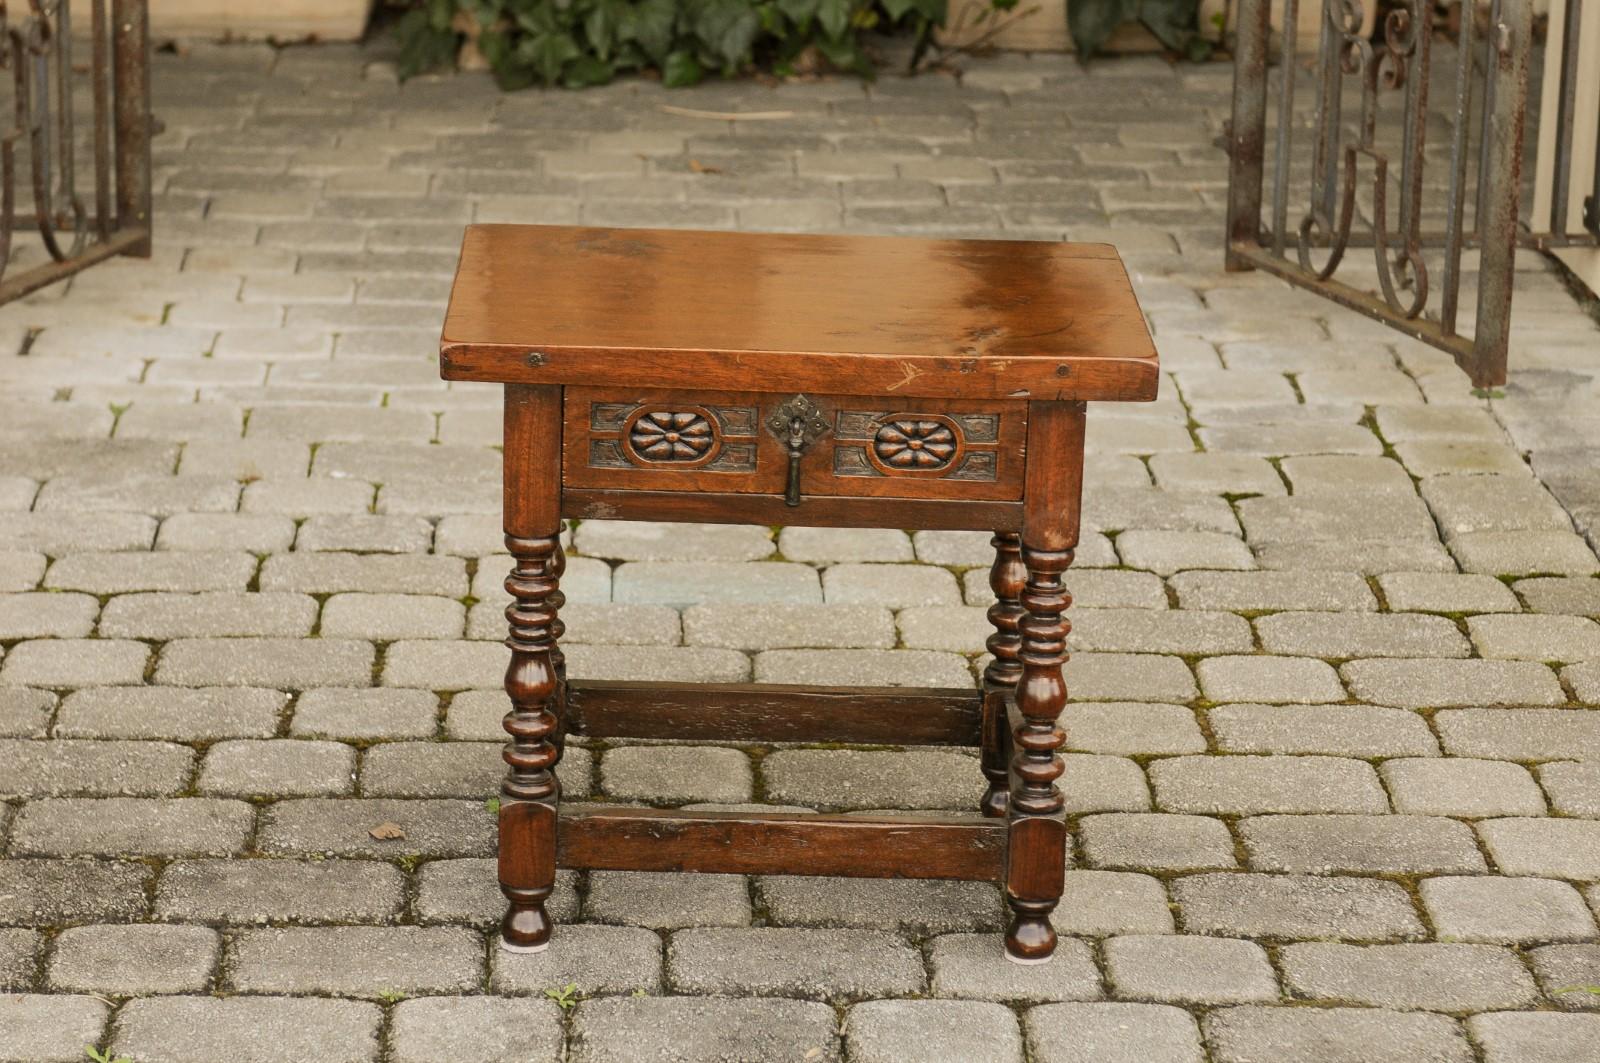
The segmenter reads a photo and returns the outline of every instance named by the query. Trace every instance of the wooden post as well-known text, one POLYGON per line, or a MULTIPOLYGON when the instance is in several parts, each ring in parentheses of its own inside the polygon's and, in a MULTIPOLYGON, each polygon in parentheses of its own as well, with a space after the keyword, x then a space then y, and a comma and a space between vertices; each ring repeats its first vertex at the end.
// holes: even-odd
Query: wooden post
POLYGON ((516 561, 505 586, 514 599, 507 609, 511 655, 504 683, 512 704, 502 725, 511 737, 502 755, 509 768, 501 789, 499 871, 500 887, 510 903, 502 924, 502 948, 518 952, 537 952, 547 948, 553 928, 545 907, 555 883, 559 789, 555 769, 560 757, 561 664, 556 642, 562 628, 556 616, 563 601, 558 582, 564 562, 561 550, 560 479, 561 390, 556 386, 506 385, 504 415, 504 524, 507 546, 516 561))

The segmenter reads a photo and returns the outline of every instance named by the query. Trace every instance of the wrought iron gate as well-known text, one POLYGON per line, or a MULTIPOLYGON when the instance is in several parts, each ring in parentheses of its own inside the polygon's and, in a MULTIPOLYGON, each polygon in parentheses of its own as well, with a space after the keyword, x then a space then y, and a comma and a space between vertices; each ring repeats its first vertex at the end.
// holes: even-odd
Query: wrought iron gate
MULTIPOLYGON (((1532 0, 1463 1, 1456 42, 1435 41, 1433 0, 1400 0, 1380 15, 1374 41, 1361 33, 1367 0, 1306 0, 1323 6, 1320 42, 1312 69, 1311 154, 1303 161, 1295 155, 1298 0, 1284 0, 1282 53, 1276 79, 1268 79, 1269 0, 1239 0, 1232 120, 1223 139, 1230 156, 1227 269, 1263 269, 1451 353, 1478 388, 1505 384, 1515 250, 1600 242, 1600 181, 1585 206, 1584 233, 1566 233, 1565 199, 1548 233, 1530 233, 1519 223, 1525 118, 1533 37, 1532 0), (1468 332, 1462 329, 1463 256, 1477 250, 1476 311, 1468 332), (1436 66, 1446 71, 1450 109, 1429 111, 1436 66), (1374 283, 1359 287, 1361 268, 1347 251, 1370 247, 1374 283), (1446 118, 1449 137, 1429 143, 1430 126, 1446 118), (1269 94, 1275 98, 1269 170, 1267 125, 1269 94), (1303 205, 1291 219, 1291 199, 1303 205)), ((1570 170, 1580 0, 1568 0, 1563 54, 1546 60, 1564 63, 1558 114, 1562 174, 1570 170)))
POLYGON ((14 299, 116 254, 148 256, 151 250, 151 192, 147 0, 90 0, 89 64, 87 74, 75 64, 69 0, 28 0, 25 6, 0 0, 0 71, 7 71, 13 122, 0 139, 0 303, 14 299), (26 245, 13 240, 18 231, 36 231, 46 260, 8 277, 6 271, 26 245), (89 116, 86 143, 76 119, 79 109, 89 116), (88 172, 79 174, 80 150, 87 149, 88 172), (92 187, 88 203, 80 190, 80 177, 92 187))

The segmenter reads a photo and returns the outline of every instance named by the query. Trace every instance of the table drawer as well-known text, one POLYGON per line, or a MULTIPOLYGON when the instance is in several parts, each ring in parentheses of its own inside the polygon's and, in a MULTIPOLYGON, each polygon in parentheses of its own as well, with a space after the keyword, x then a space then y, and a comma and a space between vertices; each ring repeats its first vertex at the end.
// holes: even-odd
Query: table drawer
MULTIPOLYGON (((791 395, 762 393, 567 387, 564 400, 563 485, 572 488, 784 494, 790 478, 789 448, 778 428, 792 412, 791 395)), ((802 448, 798 471, 801 495, 1018 501, 1022 497, 1026 402, 995 400, 905 400, 844 396, 807 396, 818 429, 802 448)))

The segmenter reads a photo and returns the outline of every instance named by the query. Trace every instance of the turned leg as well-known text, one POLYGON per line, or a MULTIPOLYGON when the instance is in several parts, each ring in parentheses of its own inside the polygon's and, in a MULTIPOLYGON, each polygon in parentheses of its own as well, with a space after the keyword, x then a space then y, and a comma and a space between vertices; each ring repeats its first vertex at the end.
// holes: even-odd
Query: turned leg
POLYGON ((1024 612, 1020 600, 1027 574, 1020 557, 1020 536, 1013 532, 997 532, 990 542, 996 552, 988 580, 997 600, 986 615, 995 629, 985 645, 993 657, 983 673, 983 690, 981 766, 988 785, 980 806, 983 815, 993 818, 1006 817, 1009 799, 1011 746, 1007 706, 1021 678, 1022 668, 1018 658, 1021 640, 1019 625, 1024 612))
POLYGON ((504 682, 511 705, 502 725, 510 737, 502 754, 508 768, 501 790, 499 814, 499 882, 510 905, 502 923, 502 946, 510 952, 537 952, 547 947, 553 928, 545 907, 554 887, 560 787, 555 771, 561 755, 561 712, 564 693, 564 665, 557 641, 563 629, 557 613, 564 600, 558 585, 565 562, 560 544, 559 485, 560 392, 558 388, 507 385, 505 399, 504 487, 506 543, 515 563, 505 585, 513 600, 506 610, 511 655, 504 682))
POLYGON ((1050 919, 1063 891, 1067 841, 1065 803, 1057 781, 1065 769, 1059 752, 1066 738, 1057 721, 1068 699, 1063 673, 1070 625, 1062 615, 1071 602, 1062 580, 1077 544, 1081 496, 1085 408, 1082 402, 1030 402, 1024 511, 1020 558, 1026 576, 1021 595, 1019 676, 1010 708, 1012 743, 1005 890, 1013 921, 1004 943, 1007 957, 1019 963, 1045 963, 1056 948, 1056 935, 1050 919))
POLYGON ((1021 601, 1026 612, 1021 622, 1021 677, 1017 689, 1008 839, 1007 897, 1014 918, 1005 942, 1008 957, 1019 962, 1043 962, 1052 955, 1057 940, 1049 917, 1059 901, 1064 882, 1066 832, 1063 797, 1056 781, 1065 769, 1059 752, 1065 737, 1057 722, 1067 696, 1063 673, 1069 622, 1061 615, 1071 601, 1060 576, 1073 560, 1072 550, 1034 550, 1024 544, 1021 555, 1028 574, 1021 601))

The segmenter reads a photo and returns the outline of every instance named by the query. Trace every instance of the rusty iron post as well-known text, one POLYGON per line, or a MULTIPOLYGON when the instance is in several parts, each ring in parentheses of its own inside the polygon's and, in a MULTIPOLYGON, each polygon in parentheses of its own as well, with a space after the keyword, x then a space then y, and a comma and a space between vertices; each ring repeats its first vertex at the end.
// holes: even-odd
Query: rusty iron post
POLYGON ((146 258, 153 252, 150 231, 152 214, 151 139, 151 114, 149 77, 148 0, 113 0, 112 9, 114 99, 115 103, 114 126, 117 227, 122 230, 145 230, 145 238, 129 245, 123 253, 146 258))
POLYGON ((1225 268, 1230 272, 1253 268, 1238 252, 1239 245, 1255 246, 1259 242, 1264 170, 1264 149, 1267 85, 1267 58, 1270 0, 1239 0, 1232 108, 1226 143, 1230 161, 1225 268))
POLYGON ((1532 0, 1499 0, 1488 33, 1489 93, 1486 103, 1486 137, 1484 153, 1488 195, 1481 190, 1479 221, 1480 251, 1477 317, 1470 362, 1464 366, 1476 387, 1489 388, 1505 385, 1514 276, 1514 260, 1519 238, 1519 196, 1533 27, 1532 0))

